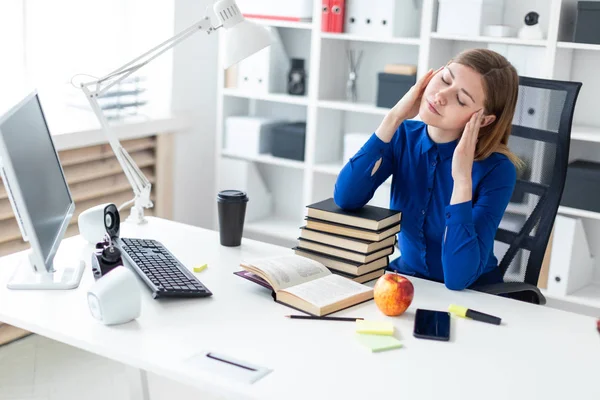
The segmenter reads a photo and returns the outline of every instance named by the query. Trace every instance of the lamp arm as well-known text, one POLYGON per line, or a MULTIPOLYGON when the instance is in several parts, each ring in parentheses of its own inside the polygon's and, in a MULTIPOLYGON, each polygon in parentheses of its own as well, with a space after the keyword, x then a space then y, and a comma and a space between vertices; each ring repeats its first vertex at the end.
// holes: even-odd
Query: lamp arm
POLYGON ((131 211, 130 219, 139 224, 145 222, 143 208, 151 208, 153 204, 150 198, 151 184, 129 154, 122 146, 110 126, 98 102, 98 98, 108 91, 111 87, 120 82, 162 54, 198 31, 204 31, 210 34, 221 26, 213 27, 208 16, 173 37, 158 45, 114 71, 99 79, 81 84, 81 88, 88 100, 94 113, 100 123, 102 132, 106 137, 134 192, 134 205, 131 211))
POLYGON ((175 36, 156 46, 145 53, 137 57, 114 71, 95 81, 85 83, 86 87, 96 85, 95 90, 91 92, 99 97, 101 96, 115 84, 121 81, 173 47, 190 36, 199 31, 205 31, 208 35, 219 28, 212 27, 209 17, 204 17, 203 19, 189 27, 175 36))

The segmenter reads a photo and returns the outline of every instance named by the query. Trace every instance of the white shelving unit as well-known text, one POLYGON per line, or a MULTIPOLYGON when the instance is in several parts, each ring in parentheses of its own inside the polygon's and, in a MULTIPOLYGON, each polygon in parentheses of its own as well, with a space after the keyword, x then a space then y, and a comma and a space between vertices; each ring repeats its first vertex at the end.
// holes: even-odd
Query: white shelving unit
POLYGON ((350 41, 365 42, 378 43, 395 44, 399 44, 419 46, 421 43, 421 38, 410 38, 396 37, 382 38, 365 36, 353 34, 343 33, 334 33, 320 32, 319 30, 320 37, 323 39, 340 40, 350 41))
POLYGON ((281 20, 268 19, 250 18, 247 19, 258 24, 266 26, 270 26, 280 28, 289 28, 298 29, 313 30, 313 22, 301 22, 281 20))
MULTIPOLYGON (((343 165, 342 148, 344 134, 351 132, 373 132, 389 109, 376 106, 377 75, 387 63, 404 63, 417 65, 419 77, 430 68, 438 68, 459 52, 467 48, 486 47, 504 54, 516 67, 520 74, 535 77, 582 81, 584 85, 579 97, 572 133, 571 159, 584 158, 600 162, 600 114, 596 109, 596 94, 600 89, 600 81, 597 77, 597 67, 600 63, 600 45, 571 43, 576 0, 537 0, 533 3, 516 0, 505 0, 504 23, 518 28, 526 13, 535 9, 540 15, 546 35, 544 40, 522 40, 517 38, 467 37, 436 33, 438 0, 422 0, 420 37, 374 37, 344 33, 321 33, 321 2, 314 0, 313 22, 294 22, 263 20, 254 21, 278 29, 290 56, 304 58, 308 79, 307 96, 292 96, 282 93, 246 92, 218 85, 216 160, 235 159, 259 165, 266 187, 274 193, 272 214, 262 220, 249 222, 244 231, 250 237, 281 244, 294 244, 303 221, 306 205, 332 195, 336 178, 343 165), (249 157, 222 152, 224 121, 230 115, 274 116, 306 121, 305 161, 286 160, 266 155, 249 157), (362 64, 358 73, 358 102, 345 100, 345 89, 348 67, 346 52, 351 49, 364 51, 362 64), (286 185, 285 191, 277 188, 279 184, 286 185)), ((600 213, 560 206, 559 213, 584 219, 586 224, 592 224, 590 241, 593 251, 600 250, 600 213)), ((524 203, 509 203, 506 213, 522 218, 531 211, 535 201, 526 198, 524 203)), ((593 304, 600 296, 600 285, 591 284, 590 288, 573 295, 573 302, 585 303, 588 297, 593 304)), ((390 179, 377 192, 371 203, 387 206, 389 202, 390 179)), ((531 164, 531 173, 539 176, 541 164, 531 164)), ((217 174, 237 172, 222 170, 218 161, 217 174)), ((532 149, 534 155, 543 155, 542 148, 532 149)), ((218 82, 224 82, 224 74, 220 68, 218 82)), ((415 4, 410 0, 398 0, 409 5, 415 4)))
POLYGON ((435 32, 430 35, 431 39, 453 41, 487 43, 510 44, 524 46, 535 46, 544 47, 548 45, 548 41, 544 40, 527 40, 516 38, 506 37, 508 38, 501 37, 479 36, 469 36, 447 35, 436 33, 435 32))
POLYGON ((273 156, 268 154, 255 156, 246 156, 246 155, 223 151, 221 155, 222 157, 241 160, 276 166, 292 168, 301 170, 304 169, 304 163, 300 161, 292 160, 287 159, 273 156))
POLYGON ((251 92, 238 90, 229 88, 223 88, 223 95, 225 96, 264 101, 277 103, 302 105, 307 106, 309 103, 309 99, 305 96, 294 96, 286 94, 258 93, 251 92))

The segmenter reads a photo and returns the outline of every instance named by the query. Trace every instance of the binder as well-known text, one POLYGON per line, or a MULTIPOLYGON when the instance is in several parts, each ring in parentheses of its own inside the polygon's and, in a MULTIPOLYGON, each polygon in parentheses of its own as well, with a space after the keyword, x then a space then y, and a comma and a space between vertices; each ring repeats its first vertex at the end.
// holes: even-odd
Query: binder
POLYGON ((595 267, 588 240, 581 218, 574 218, 558 215, 555 221, 555 227, 549 267, 547 289, 548 295, 555 296, 566 296, 575 292, 590 284, 593 280, 595 267))
POLYGON ((344 24, 345 4, 345 0, 331 0, 331 7, 329 15, 330 17, 329 21, 329 26, 330 32, 337 33, 342 33, 344 24))
POLYGON ((322 9, 321 24, 321 28, 322 32, 330 32, 329 20, 330 16, 331 2, 333 0, 322 0, 322 9))
POLYGON ((363 36, 376 37, 419 37, 422 3, 411 0, 345 0, 345 21, 344 32, 363 36))

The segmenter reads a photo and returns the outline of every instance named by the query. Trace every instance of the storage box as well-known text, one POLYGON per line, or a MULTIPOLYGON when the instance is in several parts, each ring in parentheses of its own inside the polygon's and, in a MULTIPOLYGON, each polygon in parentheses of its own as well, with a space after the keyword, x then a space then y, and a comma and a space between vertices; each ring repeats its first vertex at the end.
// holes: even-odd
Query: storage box
POLYGON ((600 2, 594 1, 579 1, 577 4, 577 15, 575 25, 574 36, 573 41, 580 43, 600 44, 600 2))
POLYGON ((375 37, 418 37, 420 32, 420 26, 422 2, 411 0, 345 0, 344 32, 354 34, 375 37))
POLYGON ((358 152, 370 137, 372 133, 366 133, 363 132, 359 133, 345 133, 343 141, 343 160, 342 160, 344 164, 358 152))
POLYGON ((479 36, 484 34, 485 27, 489 25, 502 25, 504 4, 503 0, 439 0, 439 6, 437 24, 437 32, 441 34, 467 36, 479 36))
POLYGON ((298 122, 296 123, 285 123, 274 126, 273 131, 272 154, 273 156, 296 160, 300 161, 304 161, 305 148, 306 122, 298 122))
POLYGON ((378 76, 377 99, 377 106, 380 107, 392 108, 408 91, 416 82, 416 76, 412 75, 404 75, 383 73, 379 73, 378 76))
POLYGON ((291 1, 273 0, 237 0, 237 5, 244 16, 252 18, 261 18, 294 21, 302 21, 312 19, 313 7, 313 0, 295 0, 291 1))
POLYGON ((567 207, 577 208, 596 212, 600 212, 600 164, 587 161, 577 160, 569 164, 567 171, 567 175, 564 189, 560 204, 567 207))
POLYGON ((249 156, 254 156, 266 153, 270 153, 272 148, 272 129, 277 124, 286 121, 273 119, 244 116, 233 116, 227 118, 225 122, 224 150, 233 153, 249 156))

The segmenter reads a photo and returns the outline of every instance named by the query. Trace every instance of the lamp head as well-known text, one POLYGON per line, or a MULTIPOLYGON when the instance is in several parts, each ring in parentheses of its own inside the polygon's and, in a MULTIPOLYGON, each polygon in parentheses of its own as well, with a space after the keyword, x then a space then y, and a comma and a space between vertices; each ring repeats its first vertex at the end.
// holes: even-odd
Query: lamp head
POLYGON ((225 41, 224 67, 227 68, 246 58, 271 44, 272 40, 269 32, 266 28, 245 19, 234 0, 217 0, 213 6, 213 9, 221 25, 224 29, 225 41))

